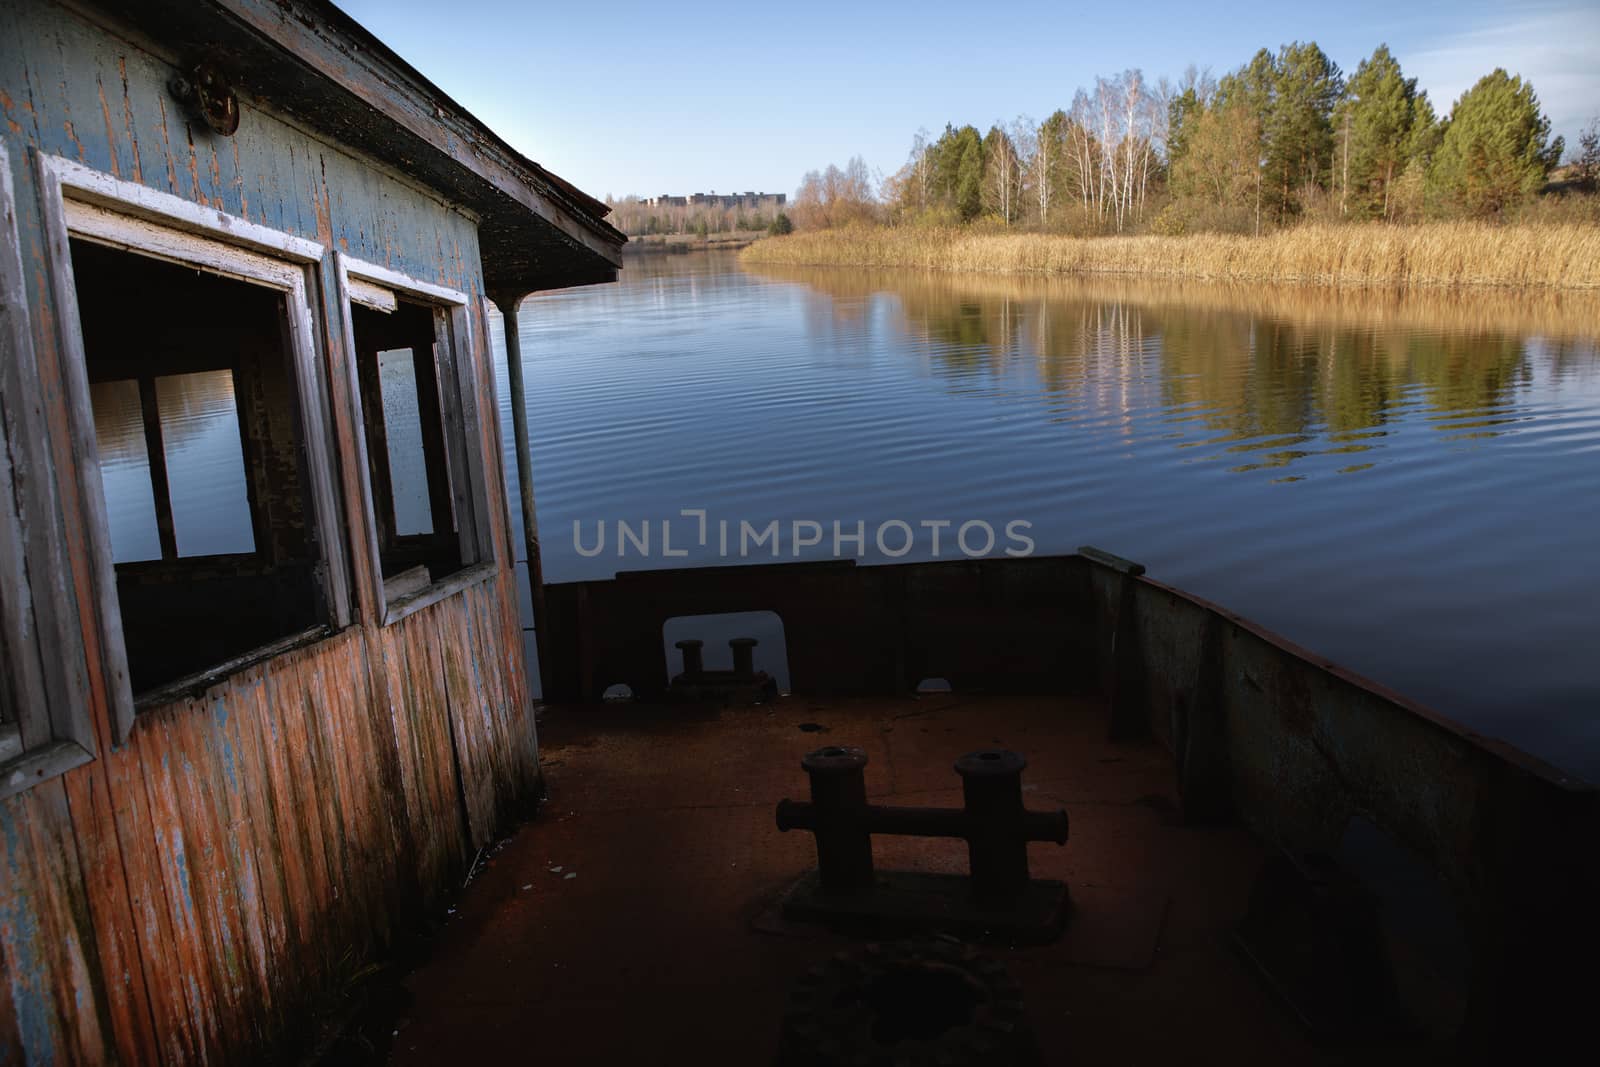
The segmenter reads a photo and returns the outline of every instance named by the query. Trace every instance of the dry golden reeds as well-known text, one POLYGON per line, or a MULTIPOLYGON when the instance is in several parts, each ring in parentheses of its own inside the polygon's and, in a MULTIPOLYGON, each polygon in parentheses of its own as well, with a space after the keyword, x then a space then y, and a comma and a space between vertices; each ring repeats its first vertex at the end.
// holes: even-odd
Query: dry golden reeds
POLYGON ((1119 274, 1238 281, 1275 281, 1380 287, 1443 287, 1498 286, 1549 289, 1600 289, 1600 228, 1579 224, 1491 225, 1464 221, 1412 225, 1306 225, 1259 237, 1224 235, 1075 237, 1034 234, 982 234, 956 229, 866 227, 808 232, 761 240, 741 253, 742 260, 752 264, 921 268, 934 270, 1018 274, 1119 274))

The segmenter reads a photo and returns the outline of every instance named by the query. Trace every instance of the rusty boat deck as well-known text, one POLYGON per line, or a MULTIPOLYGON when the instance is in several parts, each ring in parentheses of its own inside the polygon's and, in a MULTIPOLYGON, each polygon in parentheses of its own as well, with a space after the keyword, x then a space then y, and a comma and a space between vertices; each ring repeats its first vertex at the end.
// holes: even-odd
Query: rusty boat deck
MULTIPOLYGON (((999 745, 1025 753, 1024 796, 1030 809, 1066 808, 1072 821, 1069 843, 1028 846, 1032 874, 1068 883, 1074 908, 1060 940, 1037 947, 984 946, 1019 982, 1045 1063, 1269 1062, 1324 1063, 1432 1060, 1444 1050, 1424 1043, 1317 1045, 1230 942, 1269 850, 1241 826, 1190 826, 1181 816, 1171 757, 1156 741, 1108 742, 1105 703, 1096 699, 955 694, 826 702, 790 696, 766 706, 713 710, 651 705, 558 706, 545 709, 541 734, 549 803, 490 860, 465 893, 426 965, 409 977, 410 1006, 395 1025, 390 1062, 400 1065, 538 1057, 565 1064, 774 1062, 789 986, 809 968, 859 941, 781 919, 776 904, 785 889, 817 861, 812 835, 775 829, 777 801, 807 795, 800 756, 826 744, 865 748, 869 798, 884 804, 959 806, 961 791, 951 762, 963 752, 999 745)), ((879 836, 873 840, 877 868, 965 873, 967 850, 961 841, 879 836)))

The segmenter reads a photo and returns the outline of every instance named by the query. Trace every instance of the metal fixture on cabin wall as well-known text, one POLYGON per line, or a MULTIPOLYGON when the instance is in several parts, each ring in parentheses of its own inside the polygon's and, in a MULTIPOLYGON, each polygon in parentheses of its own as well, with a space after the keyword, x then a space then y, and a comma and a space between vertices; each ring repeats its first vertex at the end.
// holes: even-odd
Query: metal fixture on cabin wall
POLYGON ((179 75, 173 78, 169 87, 175 97, 201 119, 214 132, 222 136, 231 136, 237 131, 240 119, 240 111, 237 98, 230 81, 214 61, 207 59, 196 65, 188 76, 179 75))

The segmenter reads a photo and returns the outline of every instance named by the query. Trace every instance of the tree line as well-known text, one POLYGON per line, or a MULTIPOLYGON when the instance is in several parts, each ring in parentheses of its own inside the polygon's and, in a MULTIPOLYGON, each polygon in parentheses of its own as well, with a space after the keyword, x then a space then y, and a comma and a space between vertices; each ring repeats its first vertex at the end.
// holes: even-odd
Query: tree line
MULTIPOLYGON (((1219 79, 1191 67, 1179 81, 1149 80, 1137 69, 1097 79, 1040 123, 1024 116, 981 132, 974 126, 948 124, 937 138, 919 130, 905 165, 875 190, 862 160, 806 175, 790 214, 801 228, 821 228, 869 218, 892 223, 985 224, 1091 233, 1224 231, 1259 232, 1305 219, 1410 221, 1440 217, 1503 217, 1525 209, 1548 184, 1566 146, 1552 131, 1530 82, 1498 68, 1478 81, 1442 117, 1384 44, 1347 76, 1316 43, 1295 42, 1257 55, 1219 79)), ((1593 190, 1600 173, 1600 136, 1591 122, 1572 161, 1570 186, 1593 190)), ((1597 197, 1580 197, 1574 217, 1600 219, 1597 197)))
POLYGON ((610 222, 630 237, 661 235, 690 234, 702 236, 760 231, 771 232, 781 218, 787 223, 787 218, 781 210, 725 207, 718 205, 653 205, 636 195, 628 195, 618 199, 607 197, 606 202, 610 209, 610 222))

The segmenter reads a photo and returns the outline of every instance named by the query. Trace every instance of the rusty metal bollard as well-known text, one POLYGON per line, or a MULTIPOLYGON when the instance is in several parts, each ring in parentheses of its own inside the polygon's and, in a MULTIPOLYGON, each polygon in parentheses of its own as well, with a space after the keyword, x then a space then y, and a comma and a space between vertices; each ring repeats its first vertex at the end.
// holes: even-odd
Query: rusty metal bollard
MULTIPOLYGON (((860 747, 829 746, 809 753, 800 762, 811 780, 811 828, 815 834, 822 887, 829 892, 845 892, 870 887, 873 880, 873 866, 864 775, 868 757, 860 747)), ((784 830, 782 808, 780 804, 779 823, 784 830)))
POLYGON ((675 642, 675 647, 681 651, 683 660, 683 674, 691 677, 703 674, 703 641, 696 639, 685 639, 675 642))
MULTIPOLYGON (((1027 761, 1017 752, 1002 750, 983 750, 962 756, 953 766, 963 781, 964 810, 969 826, 968 841, 970 870, 976 896, 1002 899, 1019 891, 1030 880, 1026 847, 1028 839, 1027 813, 1022 802, 1021 775, 1027 761)), ((1062 839, 1065 835, 1065 819, 1063 814, 1062 839)))
POLYGON ((733 668, 734 675, 740 678, 752 678, 754 674, 753 652, 759 641, 749 637, 736 637, 729 640, 729 645, 732 652, 733 668))

